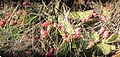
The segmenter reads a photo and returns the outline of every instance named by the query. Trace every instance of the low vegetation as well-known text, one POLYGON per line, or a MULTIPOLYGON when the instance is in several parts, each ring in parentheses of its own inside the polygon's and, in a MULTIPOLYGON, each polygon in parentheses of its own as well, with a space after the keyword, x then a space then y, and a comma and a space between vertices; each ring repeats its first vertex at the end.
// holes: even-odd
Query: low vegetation
POLYGON ((117 2, 107 3, 104 5, 98 2, 89 2, 87 7, 90 7, 89 10, 85 7, 87 5, 79 4, 78 3, 77 7, 75 7, 76 5, 70 8, 63 2, 62 4, 57 0, 53 1, 46 5, 44 2, 35 2, 25 1, 20 3, 11 1, 2 3, 0 9, 0 56, 3 57, 41 57, 39 56, 46 57, 94 57, 100 56, 103 57, 119 57, 120 55, 120 0, 117 2), (83 8, 82 10, 81 6, 85 6, 83 8))

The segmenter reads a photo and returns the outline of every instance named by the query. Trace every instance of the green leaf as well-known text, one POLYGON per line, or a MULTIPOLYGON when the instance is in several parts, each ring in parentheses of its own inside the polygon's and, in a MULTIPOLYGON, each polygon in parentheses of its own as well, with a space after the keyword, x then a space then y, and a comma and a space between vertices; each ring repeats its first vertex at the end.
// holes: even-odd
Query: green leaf
POLYGON ((116 46, 114 45, 110 45, 111 49, 112 50, 116 50, 116 46))
POLYGON ((58 18, 58 22, 63 23, 64 19, 64 18, 61 17, 63 16, 59 16, 58 18))
POLYGON ((59 16, 58 18, 58 22, 59 22, 63 23, 63 27, 64 27, 66 32, 69 34, 74 34, 74 31, 70 23, 69 22, 64 20, 65 19, 61 17, 63 16, 59 16))
POLYGON ((104 55, 108 55, 111 51, 111 49, 110 45, 102 43, 103 44, 101 44, 98 46, 102 51, 104 55))
POLYGON ((3 31, 7 33, 11 30, 11 27, 9 23, 6 23, 6 29, 3 31))
POLYGON ((73 12, 70 12, 69 16, 72 18, 76 19, 79 18, 85 18, 89 16, 90 16, 90 15, 92 12, 92 10, 87 11, 81 12, 82 11, 75 12, 77 11, 73 12))
POLYGON ((12 33, 13 34, 17 34, 18 33, 20 29, 18 28, 13 28, 12 33))
POLYGON ((98 41, 100 37, 99 36, 97 32, 93 32, 89 35, 91 35, 91 37, 94 41, 98 41))
POLYGON ((56 16, 53 16, 52 21, 53 23, 57 23, 57 21, 56 16))
POLYGON ((118 38, 118 34, 116 33, 112 34, 106 41, 107 43, 111 43, 116 41, 115 40, 118 38))
POLYGON ((59 0, 55 0, 55 10, 54 8, 55 12, 56 13, 57 13, 59 8, 59 3, 60 5, 59 0))
POLYGON ((96 19, 92 19, 88 21, 83 23, 82 25, 85 26, 89 26, 93 24, 98 22, 100 20, 96 19))
POLYGON ((65 29, 68 34, 74 34, 74 31, 70 23, 68 22, 64 22, 64 25, 63 25, 65 29))
POLYGON ((0 26, 0 29, 2 29, 2 26, 0 26))
POLYGON ((77 48, 75 44, 74 45, 73 43, 72 48, 77 48))
POLYGON ((110 13, 107 8, 108 7, 104 7, 103 10, 102 10, 104 15, 108 18, 110 18, 110 13))
POLYGON ((82 50, 86 49, 89 44, 88 40, 84 39, 84 37, 81 37, 80 40, 80 45, 82 48, 82 50))
POLYGON ((68 43, 67 43, 63 44, 63 45, 59 51, 58 49, 58 54, 56 55, 63 55, 64 53, 64 56, 67 52, 68 50, 67 46, 68 48, 68 43))
POLYGON ((37 16, 33 16, 33 17, 28 19, 28 21, 25 25, 27 26, 28 25, 36 18, 37 18, 37 16))

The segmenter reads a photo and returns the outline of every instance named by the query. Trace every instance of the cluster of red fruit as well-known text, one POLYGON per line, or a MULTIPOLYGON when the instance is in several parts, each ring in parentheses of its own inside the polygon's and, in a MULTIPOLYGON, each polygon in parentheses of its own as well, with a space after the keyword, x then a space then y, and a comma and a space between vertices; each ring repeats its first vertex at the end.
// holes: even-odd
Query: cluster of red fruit
MULTIPOLYGON (((41 36, 44 40, 46 38, 48 33, 47 30, 43 30, 42 28, 41 32, 41 36)), ((47 21, 43 23, 42 26, 44 27, 48 27, 51 23, 51 21, 49 20, 45 20, 47 21)))
MULTIPOLYGON (((5 18, 4 19, 0 21, 0 26, 4 27, 6 23, 8 18, 10 18, 11 15, 9 11, 8 13, 5 14, 5 18)), ((25 16, 26 12, 27 11, 20 11, 22 10, 18 11, 15 13, 20 15, 24 14, 25 16)), ((10 20, 10 25, 13 26, 14 26, 16 22, 14 20, 10 20)), ((17 22, 19 24, 23 23, 22 22, 22 20, 18 19, 17 22)), ((8 22, 9 22, 9 21, 8 20, 8 22)))
POLYGON ((49 20, 45 20, 47 21, 43 23, 42 26, 46 27, 50 25, 51 23, 51 21, 49 20))
MULTIPOLYGON (((89 19, 94 17, 97 18, 98 17, 98 13, 97 13, 93 10, 91 15, 89 17, 85 18, 82 19, 82 22, 86 22, 91 20, 89 19)), ((100 20, 104 22, 104 21, 108 19, 103 15, 105 14, 102 14, 99 18, 100 20)))
POLYGON ((100 20, 104 22, 104 21, 108 19, 103 15, 101 15, 100 18, 100 20))
MULTIPOLYGON (((4 27, 7 21, 8 20, 4 19, 0 21, 0 26, 4 27)), ((10 22, 10 26, 14 26, 16 22, 12 20, 10 22)), ((17 23, 20 24, 22 23, 22 20, 17 20, 17 23)))
POLYGON ((0 21, 0 26, 4 27, 7 21, 8 20, 4 19, 0 21))
POLYGON ((72 36, 70 34, 68 38, 68 34, 65 33, 61 36, 66 40, 64 41, 69 42, 69 38, 75 38, 73 39, 80 38, 80 34, 81 28, 77 28, 73 31, 76 33, 72 36))
POLYGON ((62 36, 66 42, 69 42, 69 38, 67 34, 65 33, 64 32, 62 36))
POLYGON ((28 1, 24 1, 23 4, 24 5, 26 5, 30 3, 28 1))
POLYGON ((86 22, 90 20, 89 16, 88 18, 83 18, 82 22, 86 22))
POLYGON ((113 4, 110 4, 108 7, 108 11, 111 11, 113 8, 113 4))
MULTIPOLYGON (((50 25, 51 23, 51 21, 49 20, 45 20, 47 21, 43 23, 42 26, 46 27, 50 25)), ((57 25, 57 23, 53 23, 52 25, 53 27, 57 27, 62 28, 62 23, 58 23, 57 25)))
POLYGON ((41 36, 44 40, 48 34, 49 33, 45 30, 41 30, 41 36))
MULTIPOLYGON (((51 24, 53 23, 49 20, 47 20, 41 25, 44 27, 48 27, 49 25, 53 25, 52 26, 57 28, 58 26, 61 30, 62 28, 62 24, 60 23, 56 24, 58 23, 55 23, 51 24)), ((41 30, 41 36, 42 38, 46 38, 47 34, 48 34, 47 30, 41 30)))
POLYGON ((32 54, 32 52, 30 51, 25 51, 26 54, 32 54))
MULTIPOLYGON (((79 28, 77 28, 74 30, 75 34, 71 37, 74 38, 80 38, 80 30, 82 29, 79 28)), ((47 34, 48 34, 47 30, 41 30, 41 36, 42 38, 46 38, 47 34)), ((47 26, 51 25, 51 21, 50 20, 46 20, 42 25, 44 27, 49 27, 47 26)), ((53 23, 52 26, 54 27, 58 27, 63 31, 62 27, 62 23, 58 23, 57 25, 57 23, 53 23)), ((65 41, 68 42, 70 37, 68 37, 67 33, 63 33, 63 35, 62 35, 64 39, 65 37, 65 41)))
POLYGON ((105 39, 106 40, 109 36, 109 31, 105 30, 107 29, 103 27, 99 30, 99 36, 103 35, 103 39, 105 39))
POLYGON ((73 38, 80 38, 80 34, 81 28, 77 28, 74 30, 75 34, 74 33, 73 38))

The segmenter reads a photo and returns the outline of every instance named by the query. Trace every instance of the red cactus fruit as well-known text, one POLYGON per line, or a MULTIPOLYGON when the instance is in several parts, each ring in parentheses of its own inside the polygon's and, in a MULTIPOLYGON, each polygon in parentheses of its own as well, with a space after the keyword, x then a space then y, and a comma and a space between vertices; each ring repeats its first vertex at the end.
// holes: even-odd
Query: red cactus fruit
POLYGON ((24 1, 23 4, 24 5, 28 4, 28 1, 24 1))
POLYGON ((45 22, 41 25, 45 27, 49 26, 49 24, 45 22))
POLYGON ((31 51, 27 51, 24 53, 28 54, 32 54, 32 52, 31 51))
POLYGON ((10 22, 10 26, 14 26, 15 25, 15 21, 11 20, 10 22))
POLYGON ((86 22, 90 20, 89 16, 88 18, 83 18, 82 22, 86 22))
POLYGON ((76 28, 74 31, 76 32, 81 31, 81 28, 76 28))
POLYGON ((51 23, 51 21, 49 20, 45 20, 47 21, 43 23, 42 26, 46 27, 50 25, 51 23))
POLYGON ((95 17, 97 17, 99 15, 96 13, 91 14, 95 17))
POLYGON ((103 15, 101 15, 100 18, 101 21, 104 21, 108 19, 103 15))
POLYGON ((104 33, 106 29, 103 27, 99 30, 99 36, 100 36, 104 33))
POLYGON ((8 20, 4 19, 2 21, 5 25, 7 21, 8 20))
POLYGON ((108 7, 108 11, 111 11, 113 7, 113 4, 110 4, 108 7))
POLYGON ((46 30, 41 30, 41 36, 44 40, 45 39, 48 33, 46 30))
POLYGON ((75 34, 74 33, 73 38, 80 38, 80 34, 75 34))
POLYGON ((4 27, 3 26, 5 25, 4 22, 0 21, 0 26, 4 27))
POLYGON ((65 41, 68 42, 69 42, 69 38, 65 38, 65 41))
POLYGON ((105 40, 108 39, 109 35, 109 31, 105 31, 103 35, 103 37, 105 40))
POLYGON ((68 35, 65 33, 63 33, 62 37, 67 38, 68 38, 68 35))

